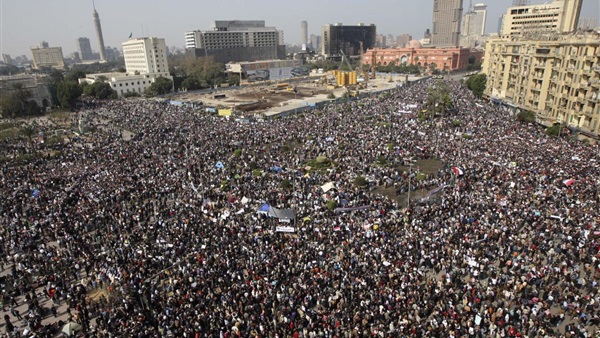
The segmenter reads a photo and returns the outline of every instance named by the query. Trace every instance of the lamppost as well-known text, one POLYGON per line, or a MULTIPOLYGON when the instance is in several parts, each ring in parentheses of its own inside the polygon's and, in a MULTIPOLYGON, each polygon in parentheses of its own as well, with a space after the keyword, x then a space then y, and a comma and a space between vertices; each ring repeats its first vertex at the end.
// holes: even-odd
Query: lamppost
POLYGON ((411 185, 411 181, 412 169, 413 163, 409 164, 409 168, 408 183, 408 187, 407 204, 407 210, 409 210, 410 206, 410 199, 411 185))

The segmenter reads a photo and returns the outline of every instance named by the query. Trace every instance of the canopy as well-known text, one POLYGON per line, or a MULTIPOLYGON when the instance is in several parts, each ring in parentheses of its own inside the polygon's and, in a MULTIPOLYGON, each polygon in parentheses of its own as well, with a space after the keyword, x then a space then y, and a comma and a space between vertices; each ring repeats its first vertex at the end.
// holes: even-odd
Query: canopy
POLYGON ((332 189, 335 189, 335 182, 329 182, 321 186, 321 187, 324 192, 327 192, 332 189))
POLYGON ((277 218, 281 221, 286 221, 288 222, 295 219, 296 214, 294 210, 292 209, 279 209, 272 207, 271 206, 268 212, 268 215, 272 217, 277 218))
POLYGON ((268 214, 271 207, 270 206, 268 203, 265 203, 259 208, 257 212, 259 213, 268 214))
POLYGON ((82 329, 81 325, 75 322, 69 322, 63 327, 62 332, 70 336, 77 332, 78 331, 82 329))
POLYGON ((221 169, 225 168, 224 167, 223 163, 219 161, 219 162, 216 163, 215 167, 221 169))

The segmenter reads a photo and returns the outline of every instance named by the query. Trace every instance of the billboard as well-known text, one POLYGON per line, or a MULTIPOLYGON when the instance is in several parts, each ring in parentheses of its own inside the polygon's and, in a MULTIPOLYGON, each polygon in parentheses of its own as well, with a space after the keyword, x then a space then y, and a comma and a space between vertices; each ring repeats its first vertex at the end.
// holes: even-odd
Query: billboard
POLYGON ((303 67, 301 60, 277 60, 273 61, 263 61, 243 63, 240 64, 242 72, 244 72, 249 82, 273 80, 275 81, 287 79, 298 76, 308 76, 310 72, 309 67, 303 67))

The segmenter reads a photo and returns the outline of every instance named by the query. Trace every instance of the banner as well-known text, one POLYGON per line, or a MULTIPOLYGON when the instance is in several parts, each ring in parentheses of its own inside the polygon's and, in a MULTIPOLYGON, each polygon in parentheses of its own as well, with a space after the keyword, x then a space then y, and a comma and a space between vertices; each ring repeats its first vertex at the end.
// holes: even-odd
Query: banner
POLYGON ((370 208, 370 206, 361 206, 357 207, 353 207, 337 208, 333 210, 336 212, 344 212, 360 210, 365 210, 370 208))
POLYGON ((289 226, 277 226, 275 231, 277 232, 288 233, 294 233, 295 231, 295 229, 293 227, 289 226))

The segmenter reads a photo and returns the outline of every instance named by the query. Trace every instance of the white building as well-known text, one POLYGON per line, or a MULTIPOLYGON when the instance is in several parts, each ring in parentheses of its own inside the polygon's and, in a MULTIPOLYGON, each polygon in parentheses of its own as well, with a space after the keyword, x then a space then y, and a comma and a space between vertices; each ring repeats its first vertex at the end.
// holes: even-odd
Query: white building
POLYGON ((185 33, 185 41, 187 49, 194 48, 199 49, 214 50, 238 47, 267 47, 283 45, 283 33, 274 27, 265 27, 265 21, 233 20, 235 21, 215 21, 214 25, 210 30, 202 31, 198 30, 185 33))
POLYGON ((539 34, 545 32, 571 32, 577 30, 582 3, 582 0, 554 0, 553 2, 542 4, 509 7, 507 11, 503 16, 500 37, 514 37, 527 36, 533 34, 539 34))
POLYGON ((157 77, 160 76, 169 77, 169 72, 167 58, 167 48, 164 39, 153 37, 147 38, 136 38, 130 39, 122 44, 125 66, 128 74, 153 74, 157 77))
POLYGON ((124 60, 125 59, 126 73, 107 73, 89 74, 83 79, 78 80, 80 83, 85 82, 91 84, 97 81, 102 80, 110 84, 120 97, 128 93, 134 92, 142 95, 158 77, 164 77, 172 80, 169 71, 167 57, 167 47, 164 39, 153 37, 147 37, 145 38, 134 38, 122 43, 124 60))

